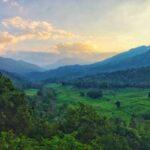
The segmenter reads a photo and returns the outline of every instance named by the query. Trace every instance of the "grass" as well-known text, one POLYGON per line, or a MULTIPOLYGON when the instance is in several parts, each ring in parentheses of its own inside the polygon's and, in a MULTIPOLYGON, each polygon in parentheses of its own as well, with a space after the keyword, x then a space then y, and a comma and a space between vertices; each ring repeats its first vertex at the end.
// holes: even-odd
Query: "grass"
POLYGON ((86 96, 83 97, 79 95, 81 91, 86 92, 86 90, 84 89, 79 89, 69 86, 63 86, 59 84, 49 84, 45 86, 48 87, 49 87, 54 89, 57 93, 57 105, 60 106, 63 104, 70 104, 74 105, 78 102, 82 102, 88 104, 89 104, 95 107, 97 111, 104 115, 111 117, 121 117, 126 120, 128 121, 133 114, 137 116, 140 116, 146 113, 150 113, 150 98, 148 98, 148 94, 150 91, 150 89, 140 89, 132 88, 113 90, 105 90, 103 91, 104 95, 103 98, 97 99, 92 99, 86 96), (117 101, 118 99, 121 103, 121 108, 116 108, 115 102, 117 101))
POLYGON ((39 89, 26 89, 25 92, 26 95, 29 96, 35 96, 37 94, 38 90, 39 89))

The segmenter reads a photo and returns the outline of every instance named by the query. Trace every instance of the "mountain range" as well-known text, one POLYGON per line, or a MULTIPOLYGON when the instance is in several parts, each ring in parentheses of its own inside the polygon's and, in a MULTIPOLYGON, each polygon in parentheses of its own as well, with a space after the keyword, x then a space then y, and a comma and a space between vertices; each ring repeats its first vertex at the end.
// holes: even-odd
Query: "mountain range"
POLYGON ((16 60, 9 58, 0 57, 0 70, 1 70, 9 72, 23 75, 26 74, 33 72, 38 72, 43 70, 43 69, 37 66, 30 63, 28 63, 24 61, 20 60, 16 60))
POLYGON ((34 64, 43 68, 47 70, 54 69, 56 69, 63 66, 73 65, 78 64, 83 65, 87 64, 91 64, 95 62, 103 60, 112 56, 116 55, 116 52, 109 52, 93 53, 90 55, 84 54, 80 56, 81 55, 74 55, 70 56, 70 55, 65 56, 65 52, 64 54, 62 54, 51 52, 45 52, 31 51, 27 50, 29 51, 20 51, 16 52, 12 51, 7 51, 4 55, 3 53, 3 57, 10 58, 17 60, 19 59, 27 62, 31 64, 34 64))
POLYGON ((94 75, 100 73, 106 73, 113 72, 117 71, 143 67, 150 66, 150 47, 148 46, 141 46, 122 53, 110 58, 103 61, 88 65, 74 65, 61 67, 57 69, 50 70, 43 72, 37 72, 29 74, 30 79, 38 80, 57 79, 68 79, 70 80, 75 78, 82 77, 88 75, 94 75))
MULTIPOLYGON (((53 69, 45 71, 42 70, 45 70, 35 65, 28 63, 24 61, 19 61, 7 58, 0 57, 0 70, 4 71, 8 73, 14 73, 16 77, 17 75, 22 76, 26 78, 31 81, 45 81, 68 80, 72 80, 88 76, 93 76, 98 74, 109 73, 127 70, 134 69, 136 69, 150 66, 150 46, 141 46, 122 53, 102 61, 88 65, 73 65, 60 67, 57 69, 53 69)), ((55 67, 57 66, 52 66, 55 67)))

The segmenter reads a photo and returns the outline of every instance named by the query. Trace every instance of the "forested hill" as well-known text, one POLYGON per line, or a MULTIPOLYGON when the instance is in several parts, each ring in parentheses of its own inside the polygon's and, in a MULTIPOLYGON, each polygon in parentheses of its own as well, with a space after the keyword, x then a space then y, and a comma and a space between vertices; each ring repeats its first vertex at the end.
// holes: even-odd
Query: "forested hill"
POLYGON ((124 71, 120 71, 109 73, 105 73, 94 75, 88 76, 81 78, 76 79, 71 81, 72 80, 68 81, 66 79, 66 83, 72 84, 77 86, 80 87, 88 88, 91 87, 104 87, 108 88, 119 87, 150 87, 150 67, 142 67, 144 68, 134 69, 129 69, 124 71))
POLYGON ((14 86, 19 88, 23 88, 27 87, 30 83, 26 78, 22 76, 15 73, 11 73, 3 70, 0 70, 0 74, 6 76, 7 77, 13 82, 14 86))

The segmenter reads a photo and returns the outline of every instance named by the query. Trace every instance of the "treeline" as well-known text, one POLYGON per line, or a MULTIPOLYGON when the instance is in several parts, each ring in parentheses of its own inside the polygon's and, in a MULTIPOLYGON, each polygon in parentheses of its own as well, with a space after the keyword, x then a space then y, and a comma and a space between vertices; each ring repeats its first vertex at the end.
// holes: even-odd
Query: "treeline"
POLYGON ((108 118, 96 112, 94 108, 88 105, 80 103, 75 106, 68 106, 64 105, 60 107, 58 111, 55 110, 53 114, 52 103, 50 102, 55 101, 56 93, 51 89, 42 89, 39 91, 37 96, 32 99, 28 99, 23 92, 16 90, 9 79, 1 75, 0 76, 0 149, 5 150, 72 150, 115 150, 150 150, 150 129, 149 131, 150 120, 144 119, 140 122, 133 116, 130 123, 128 124, 119 118, 108 118), (49 114, 46 116, 44 115, 49 114))
POLYGON ((124 71, 119 71, 110 73, 106 73, 89 76, 84 77, 73 80, 63 81, 64 83, 62 84, 71 84, 79 88, 123 88, 130 87, 145 88, 149 88, 150 86, 150 67, 145 67, 147 68, 136 69, 132 69, 124 71))

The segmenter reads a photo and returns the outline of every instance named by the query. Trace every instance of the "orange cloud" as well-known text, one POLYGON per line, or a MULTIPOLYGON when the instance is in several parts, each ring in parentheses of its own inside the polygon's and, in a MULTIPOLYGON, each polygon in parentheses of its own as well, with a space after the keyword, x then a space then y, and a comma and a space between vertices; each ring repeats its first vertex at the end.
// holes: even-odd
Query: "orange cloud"
POLYGON ((0 52, 2 53, 4 48, 8 46, 10 44, 18 43, 17 42, 17 38, 9 33, 7 32, 0 32, 0 52))
POLYGON ((95 54, 97 50, 97 47, 94 45, 90 43, 86 42, 81 42, 83 43, 64 43, 58 44, 54 46, 55 51, 60 54, 64 54, 69 56, 80 55, 80 56, 87 55, 85 56, 95 54))
POLYGON ((107 58, 115 55, 117 53, 113 52, 100 52, 98 47, 93 44, 94 43, 88 42, 83 42, 81 43, 63 43, 63 44, 61 43, 56 45, 52 48, 50 49, 54 49, 57 54, 62 56, 65 57, 74 58, 78 58, 82 60, 87 60, 92 63, 92 62, 103 60, 107 58))

